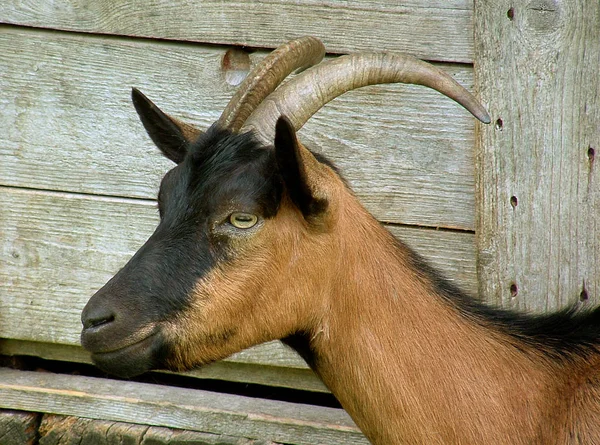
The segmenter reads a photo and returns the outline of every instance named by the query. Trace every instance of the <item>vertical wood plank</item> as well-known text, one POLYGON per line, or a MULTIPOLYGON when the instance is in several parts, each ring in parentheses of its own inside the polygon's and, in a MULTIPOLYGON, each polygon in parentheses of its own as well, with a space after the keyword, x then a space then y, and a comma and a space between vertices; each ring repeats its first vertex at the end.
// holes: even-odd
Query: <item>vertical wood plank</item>
POLYGON ((476 83, 480 96, 490 109, 495 124, 480 127, 478 136, 477 171, 478 216, 476 221, 479 284, 481 296, 491 302, 520 309, 546 311, 582 300, 598 303, 600 298, 600 118, 600 2, 596 0, 535 0, 520 2, 509 0, 475 0, 475 61, 476 83))

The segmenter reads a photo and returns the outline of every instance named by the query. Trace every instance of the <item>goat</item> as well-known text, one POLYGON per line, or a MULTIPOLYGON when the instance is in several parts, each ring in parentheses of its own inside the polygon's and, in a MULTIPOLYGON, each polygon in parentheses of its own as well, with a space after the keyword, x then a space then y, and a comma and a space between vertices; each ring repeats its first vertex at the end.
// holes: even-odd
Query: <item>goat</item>
POLYGON ((256 344, 279 338, 299 353, 327 386, 373 444, 600 444, 599 309, 584 313, 573 308, 546 315, 522 314, 485 306, 448 283, 407 246, 395 238, 364 209, 330 161, 304 148, 295 133, 324 103, 350 89, 383 82, 406 82, 427 85, 458 101, 483 122, 491 119, 473 96, 437 68, 408 56, 393 54, 354 54, 318 64, 325 52, 320 41, 309 37, 288 43, 267 57, 247 78, 216 124, 204 133, 165 114, 138 90, 132 90, 133 103, 148 133, 163 154, 177 164, 163 177, 158 195, 160 222, 155 232, 123 268, 91 298, 82 313, 82 345, 89 350, 97 367, 125 378, 158 368, 186 370, 212 362, 256 344), (277 86, 292 70, 316 64, 282 86, 277 86))

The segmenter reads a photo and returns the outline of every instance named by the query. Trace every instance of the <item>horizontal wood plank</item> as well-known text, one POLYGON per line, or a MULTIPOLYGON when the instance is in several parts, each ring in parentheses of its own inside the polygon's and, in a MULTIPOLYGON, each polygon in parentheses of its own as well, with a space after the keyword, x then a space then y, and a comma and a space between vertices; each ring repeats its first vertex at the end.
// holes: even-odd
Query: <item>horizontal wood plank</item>
MULTIPOLYGON (((0 83, 0 127, 7 129, 0 133, 0 184, 114 196, 154 198, 161 177, 171 166, 153 146, 138 120, 129 98, 131 85, 141 88, 166 111, 203 128, 214 122, 235 90, 228 82, 227 71, 221 67, 224 51, 219 48, 80 35, 0 26, 0 51, 2 55, 0 83)), ((338 98, 318 112, 299 134, 307 146, 327 154, 336 162, 367 208, 382 221, 397 223, 474 230, 474 119, 454 102, 427 88, 402 85, 366 87, 338 98)), ((441 66, 469 89, 473 85, 472 68, 465 66, 441 66)), ((265 53, 254 53, 251 62, 256 63, 265 53)))
MULTIPOLYGON (((258 384, 274 387, 281 387, 316 392, 330 392, 322 382, 303 362, 293 355, 285 354, 285 350, 279 342, 272 342, 267 344, 258 346, 224 360, 189 371, 175 374, 194 378, 258 384), (278 365, 265 365, 270 361, 278 365), (289 362, 286 366, 284 358, 289 362)), ((92 364, 90 354, 80 346, 7 339, 0 338, 0 355, 7 356, 30 356, 37 357, 47 360, 86 364, 92 364)), ((167 371, 155 371, 161 373, 171 373, 167 371)))
MULTIPOLYGON (((77 444, 90 445, 110 445, 114 444, 141 445, 234 445, 265 445, 265 441, 261 440, 247 439, 233 436, 208 433, 128 423, 48 414, 44 414, 42 418, 39 429, 38 443, 42 445, 73 445, 77 444)), ((6 443, 2 445, 24 445, 24 442, 6 443)), ((278 445, 272 441, 269 445, 278 445)))
POLYGON ((190 389, 115 380, 22 371, 0 368, 0 408, 33 411, 183 429, 294 444, 368 444, 366 440, 347 414, 341 409, 329 408, 250 398, 190 389))
MULTIPOLYGON (((19 189, 0 187, 0 225, 3 229, 3 236, 0 240, 0 337, 39 342, 78 345, 81 326, 80 313, 90 296, 108 280, 130 257, 153 231, 158 219, 155 202, 120 198, 94 197, 84 195, 19 189)), ((475 289, 473 234, 395 227, 393 231, 400 236, 406 233, 410 244, 457 283, 465 283, 468 290, 475 289)), ((239 362, 306 369, 304 362, 276 341, 239 354, 229 359, 239 362)))
POLYGON ((200 2, 160 0, 149 2, 138 0, 123 2, 117 6, 109 0, 80 0, 75 3, 68 0, 4 0, 0 5, 0 21, 20 25, 93 33, 101 33, 211 43, 273 48, 287 39, 304 35, 314 35, 322 38, 330 51, 341 53, 363 50, 384 49, 408 52, 430 60, 471 62, 473 53, 472 2, 465 0, 449 0, 392 2, 385 0, 355 0, 351 2, 306 0, 293 2, 282 0, 259 1, 255 0, 238 0, 232 1, 206 0, 200 2))

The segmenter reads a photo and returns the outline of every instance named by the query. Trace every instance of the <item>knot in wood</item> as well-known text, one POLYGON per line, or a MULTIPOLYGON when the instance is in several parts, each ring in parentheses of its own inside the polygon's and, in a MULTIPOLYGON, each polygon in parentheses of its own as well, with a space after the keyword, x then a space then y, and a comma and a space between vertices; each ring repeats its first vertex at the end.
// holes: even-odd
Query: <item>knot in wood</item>
POLYGON ((531 0, 525 10, 524 18, 527 30, 535 36, 542 37, 559 31, 561 27, 562 13, 562 3, 558 0, 531 0))

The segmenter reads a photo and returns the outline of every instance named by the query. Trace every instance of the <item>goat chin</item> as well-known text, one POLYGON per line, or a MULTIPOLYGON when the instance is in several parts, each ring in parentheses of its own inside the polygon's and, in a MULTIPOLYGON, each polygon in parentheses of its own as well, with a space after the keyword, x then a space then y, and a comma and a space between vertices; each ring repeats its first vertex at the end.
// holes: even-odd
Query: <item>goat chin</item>
POLYGON ((137 342, 118 349, 104 352, 92 352, 91 357, 94 364, 103 371, 124 378, 128 378, 137 376, 153 369, 163 368, 164 352, 166 346, 160 332, 156 332, 151 335, 137 342))

